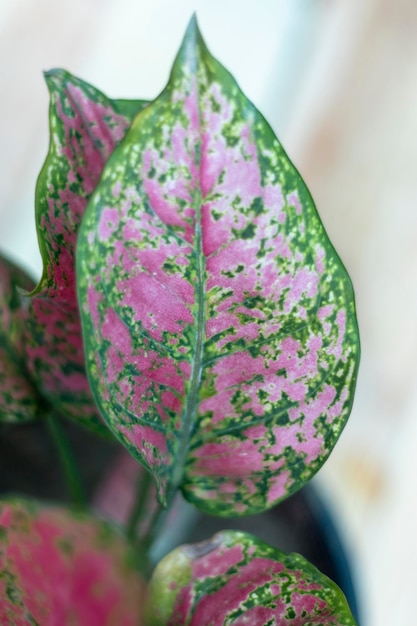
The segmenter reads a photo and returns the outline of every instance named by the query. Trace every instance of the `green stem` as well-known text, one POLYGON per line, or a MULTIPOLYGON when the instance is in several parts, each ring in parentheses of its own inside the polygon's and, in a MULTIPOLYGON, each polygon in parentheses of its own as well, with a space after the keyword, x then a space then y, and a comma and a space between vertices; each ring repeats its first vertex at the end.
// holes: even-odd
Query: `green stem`
POLYGON ((138 546, 143 556, 142 563, 144 577, 149 579, 151 575, 155 563, 152 557, 152 550, 155 541, 159 536, 170 508, 165 508, 157 501, 157 507, 152 516, 147 522, 147 529, 143 537, 139 537, 138 532, 138 527, 149 509, 150 501, 150 490, 154 484, 152 474, 144 469, 138 480, 137 489, 137 498, 129 518, 126 529, 126 534, 129 541, 134 545, 138 546))
POLYGON ((149 557, 154 543, 159 536, 166 520, 167 515, 170 511, 170 507, 167 508, 163 507, 158 501, 158 506, 150 522, 147 532, 142 540, 142 544, 146 551, 149 557))
POLYGON ((86 508, 87 501, 82 480, 75 458, 61 424, 58 415, 48 415, 46 419, 49 431, 57 449, 61 464, 62 469, 65 477, 70 498, 73 505, 80 508, 86 508))
MULTIPOLYGON (((140 539, 133 537, 132 544, 137 546, 141 555, 141 571, 146 580, 150 581, 152 573, 156 564, 160 559, 160 555, 156 556, 154 553, 154 548, 156 540, 159 536, 163 524, 161 524, 162 519, 165 520, 168 510, 163 508, 158 502, 158 507, 151 519, 146 534, 140 539)), ((165 553, 167 552, 163 552, 162 557, 165 553)))
MULTIPOLYGON (((137 528, 147 510, 147 506, 149 499, 149 491, 153 484, 153 479, 151 475, 148 471, 144 471, 143 475, 139 477, 138 484, 137 499, 134 507, 132 511, 128 522, 126 531, 128 539, 135 542, 137 534, 137 528)), ((140 541, 141 546, 146 550, 150 548, 155 540, 158 536, 161 529, 161 525, 170 509, 170 507, 165 508, 158 501, 157 507, 150 520, 147 531, 140 541)))
POLYGON ((137 498, 129 519, 126 530, 128 539, 134 541, 136 537, 136 531, 138 525, 142 519, 143 515, 146 510, 146 506, 149 494, 150 486, 151 488, 153 482, 150 472, 143 470, 138 480, 137 498))

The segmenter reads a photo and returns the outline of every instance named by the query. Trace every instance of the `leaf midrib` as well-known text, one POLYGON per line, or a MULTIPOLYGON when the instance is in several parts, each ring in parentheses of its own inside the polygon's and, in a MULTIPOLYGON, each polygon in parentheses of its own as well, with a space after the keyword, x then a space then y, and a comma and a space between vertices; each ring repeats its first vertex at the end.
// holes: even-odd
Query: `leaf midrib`
POLYGON ((196 275, 196 294, 197 314, 195 326, 195 348, 192 361, 192 368, 189 391, 183 412, 182 419, 183 425, 179 443, 177 461, 174 468, 172 484, 173 489, 177 489, 182 481, 192 430, 194 426, 198 403, 201 384, 204 358, 203 358, 205 335, 205 263, 202 246, 201 213, 202 198, 200 185, 196 194, 195 207, 196 216, 195 225, 195 241, 196 275))
MULTIPOLYGON (((174 466, 171 484, 171 493, 175 493, 182 482, 192 433, 195 424, 202 378, 206 320, 205 312, 206 264, 203 252, 201 214, 202 201, 201 180, 201 136, 200 81, 197 77, 198 58, 195 56, 190 59, 194 70, 193 74, 196 80, 196 95, 198 111, 198 145, 194 147, 195 152, 196 164, 198 168, 198 182, 194 197, 195 221, 195 240, 194 251, 196 262, 196 283, 195 288, 197 312, 195 327, 195 347, 192 362, 192 369, 189 390, 182 415, 182 430, 180 434, 177 461, 174 466)), ((199 49, 194 41, 194 50, 199 49)))

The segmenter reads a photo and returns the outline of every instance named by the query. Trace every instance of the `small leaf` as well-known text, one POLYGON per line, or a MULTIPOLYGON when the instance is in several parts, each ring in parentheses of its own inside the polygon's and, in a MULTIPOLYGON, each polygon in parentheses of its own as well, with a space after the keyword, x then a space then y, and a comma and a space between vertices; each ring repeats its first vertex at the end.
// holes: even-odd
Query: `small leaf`
POLYGON ((37 287, 31 294, 27 324, 27 345, 26 354, 30 371, 42 392, 61 412, 100 429, 104 428, 98 414, 86 379, 81 332, 75 289, 75 246, 78 228, 89 198, 96 186, 108 157, 123 137, 134 116, 146 103, 142 101, 113 101, 91 86, 63 70, 53 70, 45 74, 50 94, 50 141, 49 152, 39 177, 36 192, 36 219, 39 242, 43 260, 43 275, 37 287))
POLYGON ((29 421, 35 418, 38 412, 39 396, 31 381, 23 360, 23 347, 24 303, 17 290, 18 286, 28 289, 33 288, 33 281, 18 267, 0 255, 0 421, 9 423, 29 421))
POLYGON ((3 501, 0 505, 0 624, 70 624, 74 626, 126 626, 142 624, 141 616, 143 601, 144 584, 136 569, 135 558, 125 540, 113 527, 85 514, 75 513, 56 507, 43 508, 32 502, 16 501, 3 501))
POLYGON ((217 624, 227 626, 314 626, 356 626, 342 591, 334 583, 300 555, 283 553, 245 532, 225 531, 202 543, 179 547, 162 560, 155 569, 150 585, 148 620, 150 626, 199 626, 203 624, 217 624))
POLYGON ((36 193, 36 222, 40 247, 44 265, 42 278, 33 293, 49 298, 58 296, 60 301, 76 305, 74 255, 78 228, 88 201, 99 180, 105 164, 116 146, 124 136, 136 113, 146 105, 145 101, 111 100, 95 88, 64 70, 54 69, 44 74, 50 94, 50 142, 48 155, 38 179, 36 193))
POLYGON ((301 487, 323 464, 338 439, 351 410, 359 357, 359 344, 352 285, 325 232, 307 188, 263 117, 243 94, 230 74, 210 55, 192 19, 165 90, 135 120, 125 138, 110 159, 83 219, 78 248, 78 280, 88 368, 92 389, 104 418, 134 456, 154 472, 162 503, 181 485, 185 496, 203 510, 223 515, 252 514, 267 509, 301 487))

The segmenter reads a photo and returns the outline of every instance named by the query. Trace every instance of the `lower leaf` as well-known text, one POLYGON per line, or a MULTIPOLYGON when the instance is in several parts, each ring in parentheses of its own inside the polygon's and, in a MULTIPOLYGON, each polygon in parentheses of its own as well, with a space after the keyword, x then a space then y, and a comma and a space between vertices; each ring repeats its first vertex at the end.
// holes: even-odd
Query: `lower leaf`
POLYGON ((113 527, 90 516, 55 507, 41 507, 32 501, 2 501, 0 505, 0 624, 22 624, 89 626, 130 626, 143 624, 141 618, 144 584, 136 568, 135 559, 127 542, 113 527))
POLYGON ((334 583, 300 555, 284 553, 246 533, 234 531, 223 531, 204 543, 182 546, 173 551, 159 563, 152 577, 148 610, 149 626, 198 626, 204 625, 243 626, 356 626, 343 593, 334 583))

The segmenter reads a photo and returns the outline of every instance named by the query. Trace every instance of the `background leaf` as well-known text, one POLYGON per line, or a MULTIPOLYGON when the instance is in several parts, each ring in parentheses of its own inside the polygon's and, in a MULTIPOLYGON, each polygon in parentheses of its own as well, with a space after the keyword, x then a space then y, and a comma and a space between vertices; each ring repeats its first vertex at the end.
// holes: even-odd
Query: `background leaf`
POLYGON ((151 579, 149 602, 149 626, 176 626, 208 624, 222 624, 229 626, 252 624, 259 626, 280 625, 355 626, 356 622, 352 616, 344 595, 335 584, 301 556, 297 554, 285 554, 246 533, 231 531, 225 531, 214 536, 211 540, 199 544, 180 546, 159 563, 151 579))
POLYGON ((44 395, 63 413, 99 429, 103 427, 90 392, 85 372, 81 330, 75 288, 75 246, 79 225, 89 198, 98 182, 107 159, 126 132, 135 113, 145 106, 145 101, 115 101, 109 99, 96 89, 65 71, 57 69, 45 74, 50 94, 50 143, 48 155, 38 180, 36 192, 36 220, 39 243, 43 261, 43 275, 36 289, 32 292, 27 319, 26 356, 31 374, 44 395))
POLYGON ((54 69, 44 74, 50 94, 50 143, 47 157, 38 179, 36 193, 36 222, 40 248, 44 265, 42 278, 32 295, 37 294, 51 298, 58 296, 61 302, 76 304, 74 255, 78 228, 88 201, 99 180, 105 164, 116 146, 124 136, 136 113, 146 106, 146 101, 111 100, 98 90, 65 70, 54 69))
POLYGON ((192 19, 165 91, 138 115, 121 145, 113 153, 84 217, 78 245, 78 278, 88 369, 92 388, 105 420, 134 455, 155 473, 162 503, 180 484, 186 497, 206 511, 223 515, 252 514, 267 509, 302 486, 323 464, 340 435, 351 409, 359 356, 359 344, 352 287, 348 275, 328 239, 308 190, 263 117, 243 94, 230 74, 209 54, 192 19))
POLYGON ((32 420, 37 416, 40 399, 38 394, 31 381, 23 359, 24 302, 17 290, 17 286, 26 289, 33 289, 33 282, 19 267, 0 255, 0 422, 23 422, 32 420))
POLYGON ((94 518, 55 507, 41 507, 32 502, 16 501, 2 501, 0 505, 0 623, 5 624, 70 624, 74 626, 110 626, 115 625, 126 626, 142 624, 141 617, 144 584, 137 571, 135 559, 123 537, 112 527, 94 518))

